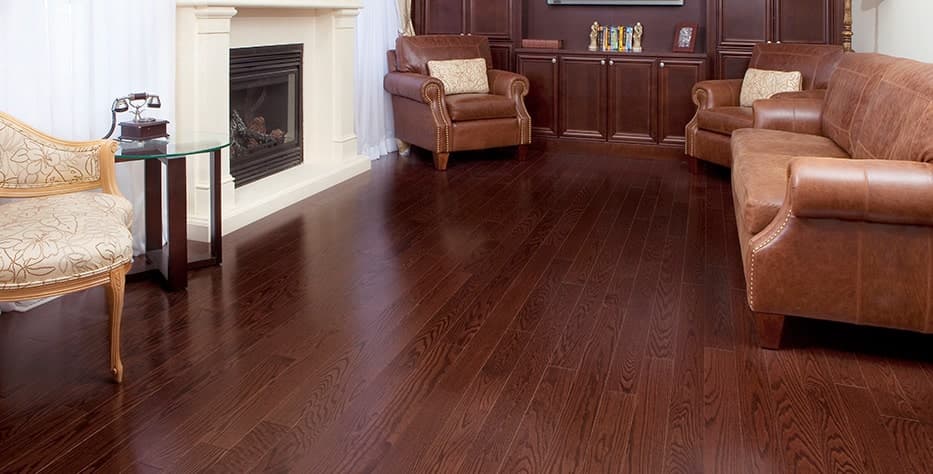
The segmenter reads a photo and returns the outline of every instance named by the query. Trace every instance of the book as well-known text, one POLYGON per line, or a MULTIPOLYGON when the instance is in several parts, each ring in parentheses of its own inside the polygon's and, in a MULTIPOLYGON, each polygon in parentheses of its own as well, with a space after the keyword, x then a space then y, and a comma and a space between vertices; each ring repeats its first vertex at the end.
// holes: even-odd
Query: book
POLYGON ((610 26, 610 39, 609 50, 614 51, 618 50, 619 46, 619 41, 620 37, 619 35, 620 31, 620 27, 614 26, 610 26))
POLYGON ((632 27, 626 27, 625 32, 625 51, 630 52, 633 50, 633 34, 634 32, 632 27))

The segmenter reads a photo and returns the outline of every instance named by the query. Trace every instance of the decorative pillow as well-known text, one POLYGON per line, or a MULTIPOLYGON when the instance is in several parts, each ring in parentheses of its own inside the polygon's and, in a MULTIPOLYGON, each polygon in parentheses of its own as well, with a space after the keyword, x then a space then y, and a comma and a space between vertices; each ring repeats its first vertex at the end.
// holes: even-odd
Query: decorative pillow
POLYGON ((802 87, 802 73, 798 71, 792 72, 788 72, 764 70, 749 68, 746 73, 742 86, 740 101, 740 105, 744 107, 751 107, 756 100, 768 99, 775 94, 785 92, 793 92, 800 91, 802 87))
POLYGON ((485 58, 472 59, 433 61, 428 61, 428 67, 430 75, 441 80, 444 85, 445 95, 450 95, 470 93, 489 93, 489 88, 485 58))

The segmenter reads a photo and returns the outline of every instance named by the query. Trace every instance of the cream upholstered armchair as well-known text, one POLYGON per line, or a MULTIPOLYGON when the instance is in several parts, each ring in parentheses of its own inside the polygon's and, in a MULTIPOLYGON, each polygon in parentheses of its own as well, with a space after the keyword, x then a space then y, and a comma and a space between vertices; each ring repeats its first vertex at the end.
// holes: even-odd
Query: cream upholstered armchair
POLYGON ((123 368, 120 353, 120 327, 124 295, 125 275, 131 264, 133 254, 130 228, 133 217, 132 205, 119 193, 116 183, 114 157, 117 143, 107 140, 67 142, 46 135, 0 112, 0 198, 15 198, 0 205, 0 301, 19 301, 60 295, 105 285, 110 319, 110 354, 111 372, 117 382, 122 382, 123 368))

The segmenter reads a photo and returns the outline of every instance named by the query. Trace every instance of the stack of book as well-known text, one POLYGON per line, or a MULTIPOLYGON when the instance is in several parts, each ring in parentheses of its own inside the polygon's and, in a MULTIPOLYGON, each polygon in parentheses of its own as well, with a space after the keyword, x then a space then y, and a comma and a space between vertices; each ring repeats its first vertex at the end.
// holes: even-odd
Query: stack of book
POLYGON ((600 26, 598 31, 597 42, 600 51, 607 52, 633 52, 633 26, 622 26, 600 26))

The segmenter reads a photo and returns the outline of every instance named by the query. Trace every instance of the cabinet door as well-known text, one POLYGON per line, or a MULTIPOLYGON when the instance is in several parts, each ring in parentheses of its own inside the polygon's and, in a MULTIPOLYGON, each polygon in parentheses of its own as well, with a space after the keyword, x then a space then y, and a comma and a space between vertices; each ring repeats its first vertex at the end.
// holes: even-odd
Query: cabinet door
POLYGON ((506 40, 511 40, 511 26, 513 22, 513 3, 521 0, 468 0, 469 20, 466 31, 471 34, 486 36, 491 39, 506 40))
POLYGON ((685 144, 685 127, 692 118, 695 112, 695 106, 692 101, 691 92, 694 84, 705 79, 706 64, 704 60, 670 59, 661 59, 659 65, 659 113, 660 143, 671 145, 685 144))
POLYGON ((512 44, 510 43, 491 42, 490 47, 493 65, 494 68, 508 71, 512 71, 512 44))
POLYGON ((657 89, 657 71, 655 59, 611 58, 608 70, 608 136, 610 140, 643 143, 655 143, 657 139, 657 117, 656 113, 657 89))
POLYGON ((466 9, 465 0, 428 0, 424 2, 424 19, 423 34, 460 34, 466 32, 465 24, 466 16, 466 9))
MULTIPOLYGON (((772 36, 771 27, 772 0, 713 0, 712 12, 715 16, 714 20, 717 25, 717 41, 719 46, 747 46, 770 40, 772 36)), ((802 0, 806 1, 824 1, 822 0, 802 0)))
POLYGON ((607 135, 606 117, 607 97, 607 59, 598 57, 586 57, 564 56, 560 58, 560 87, 561 93, 560 136, 568 137, 605 139, 607 135))
POLYGON ((774 0, 774 20, 775 29, 774 40, 784 43, 832 43, 834 35, 830 28, 832 22, 831 15, 832 0, 774 0))
POLYGON ((749 50, 719 51, 716 57, 716 79, 743 79, 751 60, 752 52, 749 48, 749 50))
POLYGON ((555 137, 558 135, 558 123, 559 111, 558 107, 559 83, 559 65, 556 57, 549 55, 531 55, 519 54, 516 59, 516 72, 524 76, 529 80, 530 90, 525 99, 525 104, 532 119, 532 129, 535 135, 555 137))

